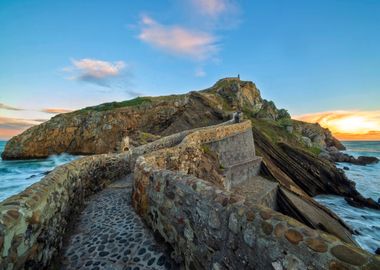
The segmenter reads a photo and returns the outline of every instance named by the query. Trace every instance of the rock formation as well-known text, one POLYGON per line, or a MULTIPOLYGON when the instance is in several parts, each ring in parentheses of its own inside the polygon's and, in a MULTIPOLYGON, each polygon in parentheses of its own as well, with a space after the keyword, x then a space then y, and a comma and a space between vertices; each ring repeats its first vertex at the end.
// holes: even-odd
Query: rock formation
POLYGON ((361 166, 377 163, 379 162, 379 159, 375 157, 367 156, 361 156, 357 157, 357 158, 351 155, 344 153, 340 151, 335 147, 327 147, 327 149, 319 154, 319 157, 321 157, 329 160, 335 162, 342 162, 349 163, 357 165, 363 165, 361 166))
POLYGON ((255 84, 249 81, 242 81, 236 78, 226 78, 219 81, 209 88, 198 92, 194 91, 187 94, 162 97, 140 97, 129 101, 108 103, 56 116, 41 125, 33 127, 8 141, 2 159, 40 158, 59 153, 81 154, 85 155, 123 151, 155 140, 161 137, 185 130, 216 124, 231 118, 232 113, 239 110, 252 121, 258 150, 263 157, 269 173, 283 185, 312 196, 319 194, 335 194, 345 196, 362 205, 378 208, 379 204, 363 198, 356 190, 353 182, 349 181, 341 170, 337 169, 330 161, 317 157, 320 153, 332 148, 344 149, 343 145, 326 129, 317 124, 313 124, 292 120, 286 110, 276 108, 274 103, 263 99, 255 84))

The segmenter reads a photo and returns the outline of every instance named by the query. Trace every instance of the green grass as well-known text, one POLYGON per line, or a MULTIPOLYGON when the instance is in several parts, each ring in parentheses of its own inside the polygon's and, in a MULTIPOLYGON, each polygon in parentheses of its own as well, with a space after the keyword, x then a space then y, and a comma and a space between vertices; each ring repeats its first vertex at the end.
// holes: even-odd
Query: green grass
POLYGON ((321 152, 322 150, 318 147, 312 146, 314 147, 308 148, 305 149, 312 153, 318 156, 321 152))
POLYGON ((201 148, 203 153, 207 154, 211 154, 212 151, 211 150, 208 145, 202 145, 201 148))
POLYGON ((150 133, 143 132, 139 132, 138 141, 140 145, 142 145, 156 140, 160 138, 161 137, 150 133))
POLYGON ((87 107, 76 112, 98 111, 105 111, 110 110, 127 107, 138 106, 145 103, 150 103, 152 102, 152 98, 148 97, 138 97, 133 99, 125 101, 120 102, 116 102, 104 103, 97 106, 87 107))

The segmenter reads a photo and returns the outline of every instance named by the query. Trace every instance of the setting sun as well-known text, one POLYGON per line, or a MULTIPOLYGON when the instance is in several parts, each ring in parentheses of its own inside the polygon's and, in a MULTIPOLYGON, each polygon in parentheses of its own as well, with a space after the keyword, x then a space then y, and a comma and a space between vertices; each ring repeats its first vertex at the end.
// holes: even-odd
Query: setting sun
POLYGON ((330 129, 333 134, 340 139, 347 140, 380 140, 380 111, 333 111, 331 112, 325 112, 295 116, 294 118, 298 120, 314 123, 318 123, 322 126, 330 129))

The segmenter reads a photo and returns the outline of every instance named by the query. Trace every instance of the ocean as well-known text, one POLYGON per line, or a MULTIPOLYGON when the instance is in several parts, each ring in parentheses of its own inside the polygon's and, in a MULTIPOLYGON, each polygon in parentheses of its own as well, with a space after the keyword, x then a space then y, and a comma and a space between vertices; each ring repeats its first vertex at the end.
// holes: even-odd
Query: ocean
MULTIPOLYGON (((54 155, 46 159, 21 160, 9 161, 5 161, 0 158, 0 201, 1 201, 9 197, 22 191, 27 187, 43 178, 48 172, 54 169, 54 168, 77 158, 77 157, 71 155, 65 154, 59 155, 54 155)), ((6 142, 4 141, 0 141, 0 154, 3 152, 6 142)))
MULTIPOLYGON (((20 192, 30 185, 38 181, 57 166, 78 158, 78 157, 66 154, 52 156, 46 159, 38 160, 29 160, 7 161, 0 160, 0 201, 10 196, 20 192)), ((380 211, 365 208, 361 209, 352 207, 345 202, 344 198, 338 196, 326 195, 322 195, 314 198, 319 202, 332 210, 354 229, 360 233, 355 239, 363 249, 373 252, 380 247, 380 211)), ((353 165, 345 163, 341 163, 336 166, 343 168, 345 165, 349 170, 345 171, 350 180, 356 181, 356 188, 366 197, 370 197, 377 201, 380 197, 380 163, 371 165, 363 166, 353 165)), ((354 156, 375 156, 380 158, 380 142, 359 142, 342 142, 348 148, 345 152, 354 156)), ((3 150, 6 142, 0 140, 0 154, 3 150)))
MULTIPOLYGON (((350 206, 342 197, 329 195, 321 195, 314 198, 320 203, 332 210, 348 224, 354 229, 360 233, 355 239, 361 247, 373 253, 378 248, 380 248, 380 211, 366 208, 361 209, 350 206)), ((362 166, 343 163, 338 163, 337 166, 341 168, 346 167, 350 168, 345 172, 349 179, 353 180, 356 184, 357 190, 365 197, 369 197, 373 199, 377 202, 380 197, 380 163, 370 165, 362 166)), ((380 141, 373 141, 369 142, 361 141, 347 141, 342 143, 347 147, 346 153, 355 156, 374 156, 380 159, 380 141)))

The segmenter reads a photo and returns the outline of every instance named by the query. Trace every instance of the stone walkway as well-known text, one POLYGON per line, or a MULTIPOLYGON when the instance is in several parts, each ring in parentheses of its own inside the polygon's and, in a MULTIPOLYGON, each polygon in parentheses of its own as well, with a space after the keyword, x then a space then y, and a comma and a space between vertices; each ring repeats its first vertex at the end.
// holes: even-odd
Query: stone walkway
POLYGON ((109 270, 114 269, 121 270, 170 269, 174 268, 169 256, 165 255, 164 248, 157 244, 152 234, 146 227, 134 210, 131 205, 131 177, 114 183, 102 191, 88 198, 87 205, 79 217, 75 224, 75 229, 66 240, 63 248, 63 252, 60 269, 109 270))

